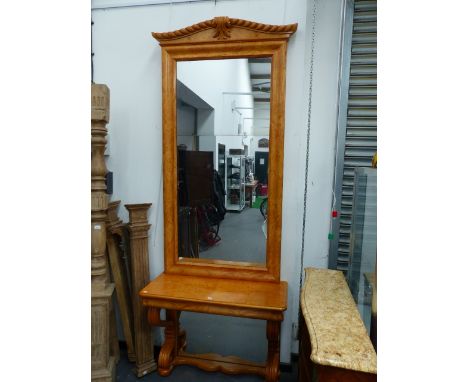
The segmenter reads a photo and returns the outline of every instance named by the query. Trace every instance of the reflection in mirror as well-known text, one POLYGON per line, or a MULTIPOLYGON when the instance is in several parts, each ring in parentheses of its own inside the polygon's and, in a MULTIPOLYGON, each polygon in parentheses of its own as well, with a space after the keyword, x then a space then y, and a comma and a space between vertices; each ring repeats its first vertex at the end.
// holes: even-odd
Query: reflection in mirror
POLYGON ((216 60, 182 61, 177 62, 177 97, 178 203, 179 259, 206 259, 241 262, 245 265, 266 265, 266 244, 268 208, 268 173, 271 75, 271 57, 216 60))

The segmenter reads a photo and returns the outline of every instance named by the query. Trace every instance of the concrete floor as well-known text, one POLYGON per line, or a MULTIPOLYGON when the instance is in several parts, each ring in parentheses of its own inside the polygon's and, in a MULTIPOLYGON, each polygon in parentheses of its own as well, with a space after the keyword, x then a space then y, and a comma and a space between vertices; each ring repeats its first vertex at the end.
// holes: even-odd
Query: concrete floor
MULTIPOLYGON (((123 349, 121 352, 121 357, 116 370, 118 382, 154 382, 158 381, 171 382, 221 382, 225 381, 238 382, 260 382, 264 379, 254 375, 238 375, 236 376, 219 373, 213 373, 205 372, 194 367, 188 366, 177 366, 170 375, 166 377, 162 377, 156 372, 151 373, 141 378, 136 377, 132 370, 134 364, 130 363, 127 358, 126 353, 123 349)), ((291 382, 299 380, 298 379, 297 361, 292 363, 292 372, 281 372, 280 378, 280 382, 291 382)))
POLYGON ((217 259, 235 261, 242 261, 265 264, 266 260, 266 238, 262 230, 263 217, 259 209, 246 207, 240 212, 227 212, 224 219, 221 223, 219 231, 219 235, 222 240, 214 246, 200 252, 199 257, 206 259, 217 259))

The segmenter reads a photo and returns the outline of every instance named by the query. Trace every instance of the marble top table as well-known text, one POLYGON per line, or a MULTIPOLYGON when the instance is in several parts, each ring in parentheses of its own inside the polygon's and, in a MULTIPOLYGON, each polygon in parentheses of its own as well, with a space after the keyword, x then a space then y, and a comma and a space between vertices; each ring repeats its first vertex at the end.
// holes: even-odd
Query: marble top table
POLYGON ((312 352, 310 357, 313 363, 320 365, 329 366, 368 373, 377 374, 377 364, 376 353, 368 335, 346 281, 342 272, 325 269, 305 268, 306 279, 301 294, 301 308, 310 336, 312 352))

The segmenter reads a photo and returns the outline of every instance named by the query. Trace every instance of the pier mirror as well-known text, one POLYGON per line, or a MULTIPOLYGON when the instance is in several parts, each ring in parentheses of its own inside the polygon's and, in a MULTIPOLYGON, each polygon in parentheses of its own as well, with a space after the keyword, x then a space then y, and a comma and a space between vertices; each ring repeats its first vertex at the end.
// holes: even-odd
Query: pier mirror
POLYGON ((164 214, 165 273, 265 281, 280 281, 283 169, 283 153, 285 105, 286 50, 289 37, 296 31, 298 25, 269 25, 225 17, 215 18, 172 32, 152 34, 160 42, 162 63, 164 214))

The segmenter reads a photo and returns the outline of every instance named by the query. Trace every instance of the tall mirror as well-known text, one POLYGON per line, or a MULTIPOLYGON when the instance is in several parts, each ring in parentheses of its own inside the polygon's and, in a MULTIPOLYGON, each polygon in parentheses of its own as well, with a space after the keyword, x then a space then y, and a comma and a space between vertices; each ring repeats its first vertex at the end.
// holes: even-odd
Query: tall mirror
POLYGON ((153 33, 161 47, 163 110, 164 237, 165 273, 184 275, 264 281, 280 281, 284 123, 286 71, 286 54, 288 39, 297 30, 297 24, 283 25, 270 25, 226 17, 216 17, 173 32, 153 33))
POLYGON ((209 259, 226 262, 234 262, 244 266, 265 266, 268 211, 268 170, 270 126, 271 57, 212 60, 178 61, 176 72, 177 183, 178 259, 205 260, 209 259))

